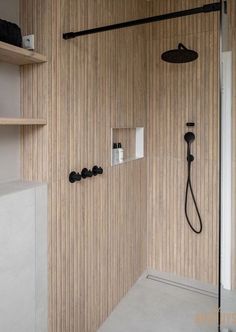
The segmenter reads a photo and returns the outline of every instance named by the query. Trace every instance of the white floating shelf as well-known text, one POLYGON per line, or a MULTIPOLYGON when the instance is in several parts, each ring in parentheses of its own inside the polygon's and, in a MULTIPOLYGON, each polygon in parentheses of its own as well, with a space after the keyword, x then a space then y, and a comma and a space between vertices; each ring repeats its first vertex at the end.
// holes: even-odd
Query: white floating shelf
POLYGON ((34 125, 46 125, 47 123, 48 122, 44 119, 40 119, 24 118, 0 118, 0 125, 34 125))
POLYGON ((1 42, 0 43, 0 61, 16 65, 25 65, 30 64, 43 63, 47 61, 45 56, 36 52, 28 50, 7 43, 1 42))
POLYGON ((139 127, 135 128, 112 128, 111 133, 111 165, 114 166, 125 164, 125 163, 137 160, 144 158, 144 127, 139 127), (116 143, 121 143, 124 150, 124 160, 121 162, 114 162, 112 156, 113 148, 113 144, 116 143))

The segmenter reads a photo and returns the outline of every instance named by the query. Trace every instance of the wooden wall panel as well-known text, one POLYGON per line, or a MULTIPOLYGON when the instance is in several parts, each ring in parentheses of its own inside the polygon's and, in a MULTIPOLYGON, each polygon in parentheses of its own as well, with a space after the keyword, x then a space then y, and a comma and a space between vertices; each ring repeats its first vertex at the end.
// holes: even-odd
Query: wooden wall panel
MULTIPOLYGON (((161 23, 153 24, 150 32, 149 81, 148 136, 148 204, 147 209, 148 231, 148 266, 157 270, 174 273, 178 275, 216 284, 217 280, 218 246, 218 120, 219 113, 218 96, 219 89, 218 82, 219 47, 218 20, 218 14, 210 14, 191 17, 161 23), (199 235, 193 234, 186 222, 184 212, 184 203, 187 173, 186 154, 186 144, 184 140, 184 135, 187 131, 186 122, 194 121, 197 125, 193 130, 196 135, 196 140, 193 145, 193 153, 195 157, 192 174, 193 184, 203 221, 203 233, 199 235), (164 51, 177 47, 179 42, 198 52, 200 57, 196 62, 180 65, 166 64, 159 58, 164 51)), ((190 197, 189 202, 189 213, 194 225, 198 225, 196 216, 190 197)), ((173 10, 176 6, 170 6, 169 11, 173 10)))
POLYGON ((26 67, 22 69, 22 114, 26 116, 30 115, 45 116, 49 124, 43 129, 25 128, 22 137, 22 175, 24 179, 48 181, 49 188, 49 332, 94 332, 115 306, 146 268, 147 264, 146 227, 146 159, 127 163, 121 166, 111 167, 111 127, 146 127, 147 91, 147 27, 119 31, 67 41, 62 40, 62 32, 75 28, 79 29, 81 24, 101 23, 111 19, 117 20, 137 15, 142 16, 146 3, 128 2, 123 1, 120 7, 109 1, 105 1, 97 7, 94 1, 29 1, 21 0, 21 19, 24 34, 35 33, 38 50, 47 55, 49 62, 44 66, 26 67), (74 169, 79 171, 84 167, 91 167, 96 164, 104 168, 104 174, 73 185, 68 182, 69 172, 74 169))
POLYGON ((212 1, 200 0, 164 1, 128 0, 117 1, 109 0, 49 0, 21 0, 21 21, 24 34, 35 33, 38 51, 47 54, 48 64, 22 68, 22 114, 28 116, 47 117, 48 125, 42 128, 25 128, 22 134, 22 176, 26 179, 47 181, 49 186, 49 332, 94 332, 129 288, 147 267, 168 271, 210 282, 216 283, 217 233, 217 142, 218 90, 217 81, 218 14, 208 14, 145 26, 135 27, 67 41, 62 40, 62 32, 77 30, 198 6, 212 1), (185 147, 183 138, 186 120, 196 120, 197 143, 194 147, 195 160, 193 178, 205 225, 203 236, 197 238, 190 233, 183 215, 183 199, 186 174, 185 147), (145 127, 147 158, 114 167, 110 165, 111 127, 145 127), (176 47, 179 41, 199 51, 200 59, 196 63, 180 66, 171 66, 160 62, 160 55, 164 50, 176 47), (95 164, 104 166, 104 175, 74 185, 68 184, 68 175, 70 171, 95 164))

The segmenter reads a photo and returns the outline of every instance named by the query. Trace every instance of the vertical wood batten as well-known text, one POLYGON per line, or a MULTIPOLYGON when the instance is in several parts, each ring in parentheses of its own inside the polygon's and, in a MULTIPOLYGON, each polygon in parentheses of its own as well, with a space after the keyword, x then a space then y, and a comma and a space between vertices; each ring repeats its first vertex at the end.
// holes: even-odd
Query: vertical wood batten
MULTIPOLYGON (((150 91, 149 96, 150 100, 148 112, 148 215, 148 239, 152 240, 148 253, 152 268, 177 274, 215 284, 217 283, 218 245, 217 231, 218 227, 218 105, 218 22, 219 15, 216 13, 207 15, 197 15, 193 17, 157 23, 151 26, 152 31, 150 42, 152 49, 149 58, 150 63, 149 68, 150 91), (183 139, 184 134, 187 130, 185 125, 187 121, 193 121, 197 124, 194 130, 196 134, 196 140, 193 145, 195 160, 193 164, 193 185, 204 223, 204 233, 198 237, 189 230, 184 214, 184 196, 186 181, 186 145, 183 139), (176 65, 167 64, 161 61, 160 56, 166 50, 176 48, 179 42, 199 52, 199 59, 191 64, 176 65), (158 89, 155 81, 160 81, 158 89)), ((193 205, 190 199, 189 214, 195 225, 198 225, 193 205)), ((171 1, 164 7, 170 11, 175 11, 171 1)))
MULTIPOLYGON (((217 154, 217 85, 216 81, 218 24, 217 14, 202 15, 116 31, 66 41, 62 40, 62 32, 82 29, 189 8, 205 4, 206 0, 162 1, 104 0, 96 2, 92 1, 21 0, 21 19, 24 33, 36 33, 37 50, 47 55, 48 63, 21 69, 22 114, 29 116, 47 117, 48 125, 40 129, 24 128, 22 135, 22 176, 27 179, 48 181, 49 187, 49 332, 94 332, 146 267, 151 267, 210 282, 216 283, 217 235, 217 154), (197 197, 206 226, 203 236, 196 239, 187 227, 183 211, 183 205, 186 176, 185 145, 183 138, 186 121, 192 119, 198 124, 196 129, 197 139, 194 148, 195 159, 193 176, 197 197), (110 136, 112 127, 132 127, 145 126, 147 158, 116 167, 110 167, 110 136), (177 67, 160 62, 160 56, 163 51, 177 46, 179 42, 198 50, 200 57, 198 62, 177 67), (104 175, 74 185, 68 184, 68 173, 74 169, 79 171, 84 167, 92 167, 95 163, 104 167, 104 175), (209 44, 214 52, 209 52, 209 44)), ((190 213, 196 221, 192 205, 190 213)))
POLYGON ((22 114, 26 116, 47 116, 48 124, 45 128, 35 131, 31 128, 26 128, 22 134, 22 176, 26 179, 48 181, 49 191, 49 332, 81 331, 88 332, 95 331, 134 282, 146 268, 146 184, 145 159, 119 167, 110 167, 110 143, 111 127, 115 124, 133 127, 137 124, 146 127, 146 59, 143 44, 145 37, 145 28, 140 28, 138 36, 132 28, 127 37, 125 31, 105 33, 101 35, 91 36, 69 41, 62 40, 62 32, 94 23, 99 25, 102 21, 130 17, 137 14, 142 18, 145 5, 135 6, 134 11, 131 4, 124 1, 122 7, 112 6, 109 1, 104 1, 101 12, 94 2, 76 1, 31 1, 21 0, 21 20, 24 34, 34 33, 36 37, 37 50, 46 54, 48 61, 44 66, 23 67, 21 72, 22 114), (68 173, 74 169, 79 171, 84 167, 91 168, 95 163, 104 167, 103 176, 90 179, 74 185, 68 184, 68 173), (125 75, 126 90, 121 89, 125 75), (121 67, 121 58, 125 66, 121 67), (138 104, 134 104, 138 95, 138 104), (129 65, 125 65, 127 58, 129 65))

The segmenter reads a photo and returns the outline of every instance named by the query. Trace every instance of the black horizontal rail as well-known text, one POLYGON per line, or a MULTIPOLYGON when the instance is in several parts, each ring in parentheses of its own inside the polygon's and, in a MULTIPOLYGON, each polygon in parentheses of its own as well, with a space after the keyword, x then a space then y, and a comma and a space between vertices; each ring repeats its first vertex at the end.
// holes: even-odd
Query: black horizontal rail
POLYGON ((202 13, 208 13, 213 12, 220 11, 221 7, 221 3, 219 2, 215 2, 217 3, 213 3, 205 5, 204 6, 186 10, 155 16, 145 18, 126 22, 109 25, 91 29, 79 31, 77 32, 71 32, 65 33, 63 34, 63 38, 67 40, 81 36, 93 34, 108 31, 125 28, 135 26, 151 23, 167 20, 186 16, 194 15, 202 13))

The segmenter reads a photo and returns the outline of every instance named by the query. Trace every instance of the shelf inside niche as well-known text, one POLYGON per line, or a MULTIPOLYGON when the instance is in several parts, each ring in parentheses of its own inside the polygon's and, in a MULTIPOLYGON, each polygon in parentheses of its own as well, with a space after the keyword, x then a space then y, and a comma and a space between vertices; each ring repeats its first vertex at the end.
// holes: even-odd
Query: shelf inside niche
POLYGON ((119 165, 136 160, 144 158, 144 127, 137 127, 135 128, 112 128, 111 133, 111 165, 114 166, 119 165), (124 150, 124 159, 122 162, 114 161, 113 158, 113 144, 115 143, 121 143, 124 150))
POLYGON ((16 65, 23 65, 32 64, 43 63, 47 61, 45 56, 34 51, 32 51, 3 42, 0 42, 0 61, 16 65))
POLYGON ((4 126, 11 125, 15 126, 20 125, 20 126, 31 125, 40 125, 42 126, 47 124, 47 123, 46 119, 38 118, 8 118, 0 117, 0 126, 4 126))

